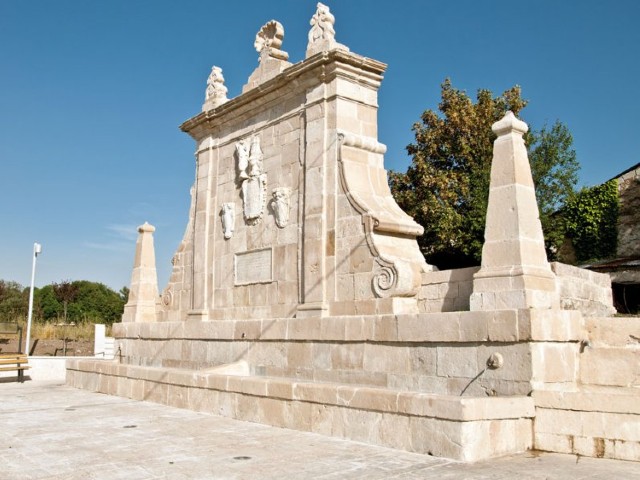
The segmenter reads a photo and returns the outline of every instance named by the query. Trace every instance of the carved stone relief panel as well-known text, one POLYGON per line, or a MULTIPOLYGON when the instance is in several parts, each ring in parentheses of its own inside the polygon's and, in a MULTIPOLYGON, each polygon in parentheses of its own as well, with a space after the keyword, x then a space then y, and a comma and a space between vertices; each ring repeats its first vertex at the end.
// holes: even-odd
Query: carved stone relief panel
POLYGON ((283 228, 288 224, 290 211, 290 201, 291 189, 287 187, 278 187, 273 190, 272 195, 273 195, 272 206, 274 213, 276 223, 279 228, 283 228))
POLYGON ((222 207, 221 216, 222 223, 223 229, 223 234, 225 239, 229 239, 233 234, 234 230, 235 218, 235 204, 231 202, 229 203, 223 203, 222 207))
POLYGON ((249 225, 255 225, 259 223, 263 216, 266 203, 266 195, 267 175, 263 171, 263 154, 260 144, 260 137, 256 135, 251 138, 249 146, 246 139, 236 143, 236 155, 238 163, 238 175, 242 182, 243 211, 245 220, 249 225))

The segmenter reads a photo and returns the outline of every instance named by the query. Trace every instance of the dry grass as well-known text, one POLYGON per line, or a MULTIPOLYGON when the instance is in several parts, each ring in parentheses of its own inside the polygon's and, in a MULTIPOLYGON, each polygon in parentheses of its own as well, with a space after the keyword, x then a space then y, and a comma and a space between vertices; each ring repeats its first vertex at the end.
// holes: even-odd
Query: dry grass
MULTIPOLYGON (((61 340, 65 338, 72 340, 93 340, 95 335, 95 330, 94 323, 88 321, 84 322, 64 324, 61 319, 59 322, 32 323, 31 328, 31 339, 54 340, 61 340)), ((26 320, 20 318, 17 323, 23 328, 23 336, 26 335, 26 320)), ((111 336, 111 326, 106 326, 106 336, 111 336)))

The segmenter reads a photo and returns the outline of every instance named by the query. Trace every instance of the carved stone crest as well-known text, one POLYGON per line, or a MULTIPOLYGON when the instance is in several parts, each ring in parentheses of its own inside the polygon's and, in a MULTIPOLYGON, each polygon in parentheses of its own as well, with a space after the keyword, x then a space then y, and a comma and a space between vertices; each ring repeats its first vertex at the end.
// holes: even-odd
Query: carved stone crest
POLYGON ((222 206, 221 216, 223 229, 223 234, 225 239, 229 239, 233 234, 234 230, 235 218, 235 204, 231 202, 227 203, 223 203, 222 206))
POLYGON ((203 111, 205 111, 218 106, 228 101, 227 94, 226 96, 228 90, 224 84, 224 80, 221 67, 213 66, 207 82, 207 86, 205 94, 205 102, 203 105, 203 111))
POLYGON ((238 162, 238 174, 242 182, 243 211, 245 220, 249 225, 254 225, 260 222, 263 215, 266 204, 266 190, 267 176, 263 171, 263 153, 260 146, 260 137, 257 135, 251 138, 249 147, 246 140, 236 143, 236 154, 238 162))
POLYGON ((261 61, 266 57, 272 57, 281 60, 288 60, 288 54, 280 49, 284 38, 284 29, 281 23, 275 20, 271 20, 264 25, 256 35, 254 46, 260 55, 259 60, 261 61))
POLYGON ((288 224, 290 211, 290 199, 291 189, 287 187, 279 187, 274 189, 272 193, 273 197, 272 204, 276 223, 279 228, 283 228, 288 224))

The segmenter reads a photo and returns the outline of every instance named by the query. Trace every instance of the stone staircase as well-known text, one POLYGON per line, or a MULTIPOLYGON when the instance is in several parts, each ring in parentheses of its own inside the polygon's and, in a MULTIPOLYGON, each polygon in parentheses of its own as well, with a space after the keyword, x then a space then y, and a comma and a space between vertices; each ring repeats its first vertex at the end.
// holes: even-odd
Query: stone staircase
POLYGON ((582 344, 578 357, 575 388, 571 389, 534 391, 536 409, 534 445, 536 449, 590 456, 640 461, 640 318, 636 317, 585 318, 586 339, 582 344))

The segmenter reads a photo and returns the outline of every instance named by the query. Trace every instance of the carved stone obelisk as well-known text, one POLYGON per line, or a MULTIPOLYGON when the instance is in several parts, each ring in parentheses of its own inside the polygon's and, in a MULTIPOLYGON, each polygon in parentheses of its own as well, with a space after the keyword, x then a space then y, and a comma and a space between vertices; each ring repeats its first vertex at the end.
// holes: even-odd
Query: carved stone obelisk
POLYGON ((560 308, 556 290, 555 277, 547 260, 532 176, 523 135, 529 127, 509 111, 501 120, 492 125, 492 129, 496 134, 491 171, 490 189, 485 230, 485 241, 482 252, 481 270, 474 276, 473 291, 470 301, 471 310, 520 309, 533 308, 560 308))
POLYGON ((159 299, 157 281, 153 235, 155 227, 146 222, 138 228, 139 235, 136 244, 136 251, 128 301, 124 308, 122 322, 151 322, 156 321, 156 303, 159 299))

